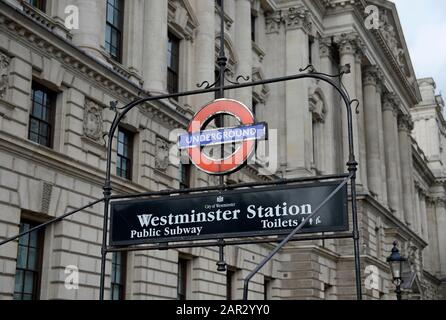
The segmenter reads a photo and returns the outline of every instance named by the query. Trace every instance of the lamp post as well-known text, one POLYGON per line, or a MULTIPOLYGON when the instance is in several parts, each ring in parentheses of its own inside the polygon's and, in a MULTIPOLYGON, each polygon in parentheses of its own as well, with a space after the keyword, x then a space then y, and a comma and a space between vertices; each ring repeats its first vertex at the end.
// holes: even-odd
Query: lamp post
POLYGON ((387 262, 389 263, 394 285, 396 286, 396 288, 395 292, 397 296, 397 300, 402 300, 401 293, 401 284, 403 283, 402 274, 403 263, 407 261, 407 259, 401 256, 398 248, 397 247, 398 242, 394 241, 393 243, 393 247, 391 253, 391 255, 387 258, 387 262))

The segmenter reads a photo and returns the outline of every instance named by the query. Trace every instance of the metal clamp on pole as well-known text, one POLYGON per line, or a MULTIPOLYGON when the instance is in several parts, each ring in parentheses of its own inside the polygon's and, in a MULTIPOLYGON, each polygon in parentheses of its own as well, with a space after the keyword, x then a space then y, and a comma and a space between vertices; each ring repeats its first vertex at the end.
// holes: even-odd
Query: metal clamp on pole
POLYGON ((225 241, 222 239, 221 238, 218 242, 219 252, 219 261, 215 264, 217 264, 217 271, 221 272, 225 272, 226 270, 226 265, 227 265, 224 258, 224 251, 225 241))

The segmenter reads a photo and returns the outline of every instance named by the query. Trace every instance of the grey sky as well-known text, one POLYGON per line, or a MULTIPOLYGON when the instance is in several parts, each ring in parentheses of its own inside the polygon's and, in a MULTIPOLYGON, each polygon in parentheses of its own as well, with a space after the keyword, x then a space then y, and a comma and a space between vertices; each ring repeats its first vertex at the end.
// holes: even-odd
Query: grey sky
POLYGON ((446 96, 446 1, 442 0, 393 0, 397 6, 399 15, 416 74, 417 78, 429 77, 433 77, 437 84, 437 91, 446 96))

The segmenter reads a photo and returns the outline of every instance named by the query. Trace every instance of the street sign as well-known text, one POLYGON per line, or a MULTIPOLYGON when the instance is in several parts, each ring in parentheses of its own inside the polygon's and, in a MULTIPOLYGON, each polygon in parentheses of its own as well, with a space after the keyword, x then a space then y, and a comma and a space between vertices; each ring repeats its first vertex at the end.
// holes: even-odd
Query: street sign
POLYGON ((247 161, 254 151, 255 147, 255 140, 267 139, 267 127, 266 123, 256 123, 253 115, 249 109, 242 103, 234 100, 226 99, 218 99, 202 108, 193 118, 188 128, 188 133, 179 136, 178 143, 179 150, 187 149, 189 157, 194 165, 201 170, 209 174, 216 175, 224 175, 232 173, 240 169, 247 161), (224 114, 233 116, 242 125, 235 127, 203 130, 206 125, 215 117, 224 114), (229 143, 240 143, 229 156, 223 157, 219 156, 215 158, 208 155, 202 149, 207 146, 228 144, 229 143))
MULTIPOLYGON (((145 243, 152 243, 229 238, 276 235, 288 234, 310 215, 316 207, 322 203, 336 188, 340 183, 319 183, 308 185, 293 185, 270 188, 262 188, 222 192, 163 197, 154 199, 117 201, 111 203, 111 222, 110 245, 133 245, 145 243)), ((316 215, 302 228, 301 233, 312 233, 344 231, 348 230, 347 187, 345 186, 318 211, 316 215)))
POLYGON ((179 149, 187 149, 195 147, 201 147, 213 145, 217 145, 240 142, 251 140, 260 140, 265 138, 267 134, 267 124, 263 122, 256 124, 236 127, 206 130, 194 133, 181 135, 179 138, 178 145, 179 149))

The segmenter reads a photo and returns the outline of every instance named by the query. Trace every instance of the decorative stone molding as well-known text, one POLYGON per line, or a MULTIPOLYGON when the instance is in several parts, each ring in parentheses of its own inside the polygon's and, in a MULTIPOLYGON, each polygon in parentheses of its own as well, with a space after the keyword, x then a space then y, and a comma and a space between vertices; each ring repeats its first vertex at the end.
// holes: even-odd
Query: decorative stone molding
POLYGON ((61 23, 56 21, 45 13, 37 9, 25 1, 20 1, 23 8, 23 12, 31 18, 37 22, 41 24, 52 31, 59 31, 58 33, 63 35, 66 38, 72 40, 72 34, 69 29, 68 29, 61 23))
POLYGON ((400 113, 398 116, 398 130, 401 131, 407 131, 409 134, 414 128, 414 124, 410 115, 400 113))
POLYGON ((198 20, 194 14, 192 8, 187 0, 177 0, 175 1, 169 1, 168 6, 168 22, 169 26, 179 33, 184 38, 187 40, 193 40, 195 30, 198 26, 198 20))
POLYGON ((96 141, 100 140, 103 134, 103 124, 102 111, 102 107, 96 103, 90 100, 86 99, 84 109, 84 117, 83 128, 84 136, 91 139, 96 141))
POLYGON ((311 33, 312 27, 311 16, 308 9, 303 6, 298 7, 292 7, 285 11, 283 15, 285 23, 286 29, 287 30, 299 29, 303 29, 307 33, 311 33))
POLYGON ((266 34, 277 33, 279 33, 280 28, 283 21, 282 12, 280 11, 273 11, 275 12, 271 12, 266 15, 266 34))
POLYGON ((279 33, 281 26, 284 25, 286 30, 303 29, 307 33, 311 33, 312 27, 311 15, 308 9, 304 6, 295 6, 287 9, 275 11, 267 14, 266 19, 266 34, 279 33))
POLYGON ((395 93, 385 93, 383 97, 383 101, 382 106, 383 111, 391 111, 393 112, 395 117, 398 115, 398 111, 400 102, 400 100, 395 93))
POLYGON ((168 167, 169 161, 169 142, 164 139, 160 137, 156 138, 155 150, 156 154, 155 155, 155 168, 161 171, 165 171, 168 167))
POLYGON ((316 87, 313 87, 309 89, 309 111, 312 113, 314 121, 324 123, 327 111, 326 108, 323 96, 321 89, 316 87))
POLYGON ((7 91, 9 87, 9 74, 10 58, 4 54, 0 52, 0 98, 3 99, 6 97, 7 91))
POLYGON ((372 85, 376 86, 379 80, 379 68, 375 65, 369 65, 371 66, 366 66, 363 71, 363 85, 372 85))
POLYGON ((319 41, 319 47, 320 57, 322 58, 331 57, 333 52, 333 45, 331 37, 324 37, 326 38, 321 38, 319 41))
POLYGON ((365 53, 365 46, 360 37, 357 33, 344 33, 334 37, 334 41, 339 47, 339 51, 341 55, 348 54, 358 55, 363 54, 364 51, 365 53))
POLYGON ((391 24, 389 20, 388 11, 384 11, 381 13, 382 21, 382 25, 379 29, 382 35, 390 49, 394 57, 398 63, 400 67, 404 69, 406 67, 406 63, 404 55, 404 50, 400 46, 397 36, 397 32, 395 31, 395 27, 391 24))

